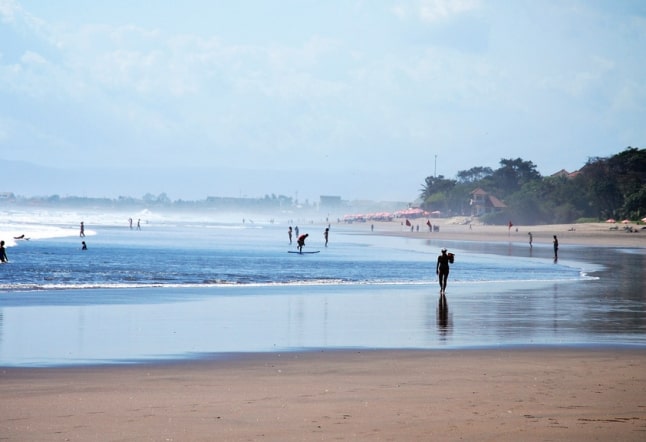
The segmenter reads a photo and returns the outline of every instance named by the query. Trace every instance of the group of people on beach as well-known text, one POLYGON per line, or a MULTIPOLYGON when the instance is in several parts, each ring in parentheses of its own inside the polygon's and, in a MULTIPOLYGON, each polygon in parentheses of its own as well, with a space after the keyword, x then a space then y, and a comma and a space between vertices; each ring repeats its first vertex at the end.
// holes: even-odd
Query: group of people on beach
MULTIPOLYGON (((288 230, 289 245, 293 244, 292 243, 292 239, 294 232, 297 237, 297 248, 300 254, 302 250, 305 245, 305 240, 310 236, 307 233, 299 235, 299 229, 297 225, 293 230, 289 225, 288 230)), ((328 247, 330 226, 328 225, 325 229, 323 234, 324 236, 324 243, 325 247, 328 247)))

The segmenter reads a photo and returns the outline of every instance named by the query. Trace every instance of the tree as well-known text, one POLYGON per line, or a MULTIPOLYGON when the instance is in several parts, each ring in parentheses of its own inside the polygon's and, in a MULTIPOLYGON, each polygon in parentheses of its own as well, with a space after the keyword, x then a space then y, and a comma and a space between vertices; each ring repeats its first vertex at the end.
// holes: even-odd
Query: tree
POLYGON ((532 181, 541 179, 541 175, 536 169, 536 165, 530 161, 525 161, 520 158, 515 159, 501 159, 500 162, 501 167, 495 170, 491 176, 483 180, 489 182, 492 189, 499 197, 503 198, 519 190, 523 185, 532 181))
POLYGON ((481 166, 477 167, 473 167, 470 169, 457 172, 457 178, 459 183, 469 183, 471 184, 476 183, 493 174, 493 170, 489 167, 484 167, 481 166))
POLYGON ((425 179, 425 183, 421 190, 420 196, 423 201, 427 199, 434 194, 438 193, 447 192, 451 190, 455 186, 456 182, 455 180, 446 179, 442 174, 436 177, 430 176, 425 179))

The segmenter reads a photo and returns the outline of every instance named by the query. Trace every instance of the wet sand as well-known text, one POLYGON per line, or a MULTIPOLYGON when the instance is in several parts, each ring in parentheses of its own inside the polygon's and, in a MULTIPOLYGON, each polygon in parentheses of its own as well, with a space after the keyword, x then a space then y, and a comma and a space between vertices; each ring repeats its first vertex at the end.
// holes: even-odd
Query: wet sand
POLYGON ((153 440, 294 441, 317 440, 426 440, 531 441, 558 440, 580 441, 599 440, 643 441, 646 433, 646 350, 611 349, 539 348, 507 350, 413 351, 348 351, 250 355, 227 360, 205 360, 162 364, 84 368, 2 369, 0 377, 0 439, 5 440, 153 440))

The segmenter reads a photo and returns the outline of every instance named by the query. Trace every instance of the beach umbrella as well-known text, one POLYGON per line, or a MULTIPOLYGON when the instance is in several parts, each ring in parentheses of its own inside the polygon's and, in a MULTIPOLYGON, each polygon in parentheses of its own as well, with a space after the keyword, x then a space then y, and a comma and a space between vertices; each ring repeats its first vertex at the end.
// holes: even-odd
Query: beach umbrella
POLYGON ((645 217, 641 219, 642 222, 646 222, 646 217, 645 217))
POLYGON ((615 223, 616 221, 615 219, 609 218, 611 219, 607 219, 606 222, 607 223, 615 223))
POLYGON ((624 224, 627 224, 631 222, 627 219, 625 219, 621 222, 624 224))

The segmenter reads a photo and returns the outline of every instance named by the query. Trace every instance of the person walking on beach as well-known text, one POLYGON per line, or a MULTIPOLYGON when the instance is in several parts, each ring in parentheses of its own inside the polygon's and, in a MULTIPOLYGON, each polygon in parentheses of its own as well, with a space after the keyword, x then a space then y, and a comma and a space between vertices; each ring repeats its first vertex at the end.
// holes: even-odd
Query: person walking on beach
POLYGON ((529 238, 529 245, 531 249, 533 246, 533 236, 531 232, 528 232, 529 238))
POLYGON ((326 227, 324 231, 325 246, 326 248, 328 244, 329 232, 329 227, 326 227))
POLYGON ((84 223, 82 220, 80 223, 80 237, 85 237, 84 228, 84 223))
POLYGON ((302 249, 305 244, 305 239, 310 235, 306 233, 307 234, 300 235, 298 238, 297 243, 297 247, 299 251, 299 253, 302 253, 302 249))
POLYGON ((439 282, 440 288, 440 293, 442 296, 445 295, 446 286, 449 273, 449 266, 450 258, 447 253, 447 249, 443 248, 441 251, 441 255, 438 256, 436 268, 436 275, 438 275, 439 282))
POLYGON ((293 227, 289 226, 288 231, 289 244, 291 245, 292 243, 292 228, 293 227))
POLYGON ((5 242, 6 241, 2 240, 0 242, 0 261, 1 263, 5 263, 9 261, 7 255, 6 256, 5 242))
POLYGON ((553 238, 554 259, 555 263, 558 259, 558 253, 559 243, 556 235, 554 235, 553 238))

